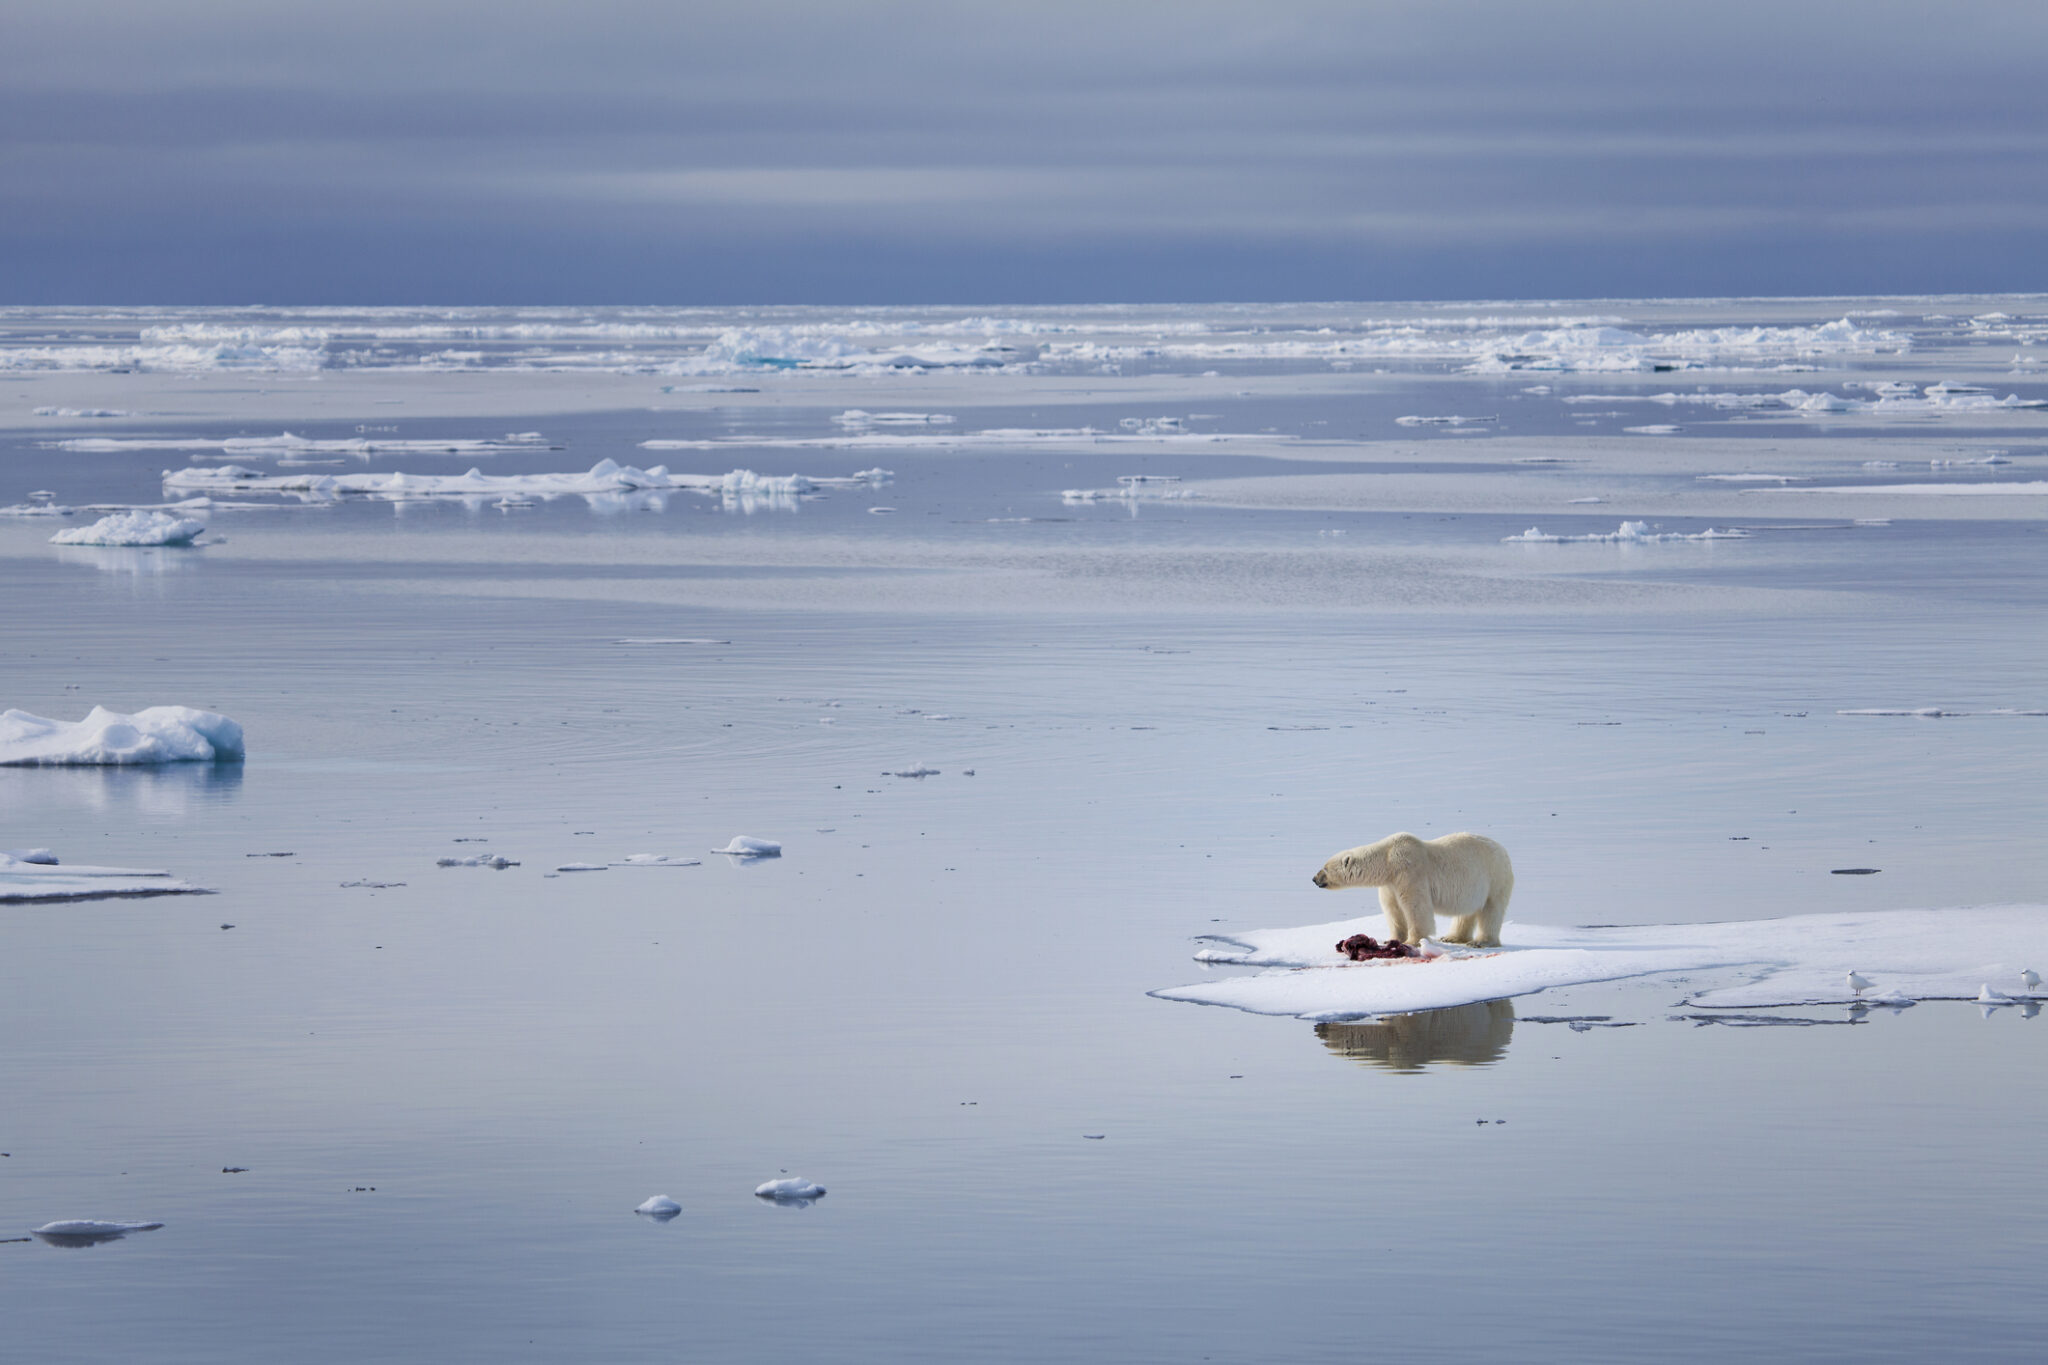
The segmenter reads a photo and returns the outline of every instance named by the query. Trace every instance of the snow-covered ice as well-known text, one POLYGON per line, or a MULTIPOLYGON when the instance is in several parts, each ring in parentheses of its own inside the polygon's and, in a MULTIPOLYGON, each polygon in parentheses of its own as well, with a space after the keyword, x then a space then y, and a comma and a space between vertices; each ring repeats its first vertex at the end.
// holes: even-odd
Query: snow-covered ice
POLYGON ((436 865, 442 867, 482 867, 502 870, 506 868, 520 866, 519 862, 501 855, 491 854, 478 854, 465 856, 445 856, 437 859, 436 865))
POLYGON ((722 475, 673 474, 664 466, 642 469, 621 465, 607 457, 583 472, 489 476, 474 468, 461 475, 378 473, 266 475, 245 466, 192 467, 163 473, 166 489, 230 492, 302 493, 318 497, 367 496, 396 500, 417 498, 585 495, 673 489, 717 496, 801 496, 822 488, 876 486, 892 481, 893 472, 877 468, 860 471, 850 476, 764 475, 741 469, 722 475))
POLYGON ((682 1211, 681 1204, 664 1194, 651 1197, 635 1208, 634 1213, 665 1221, 675 1217, 682 1211))
POLYGON ((700 859, 676 855, 647 854, 646 853, 628 855, 612 862, 607 866, 618 867, 689 867, 702 865, 700 859))
POLYGON ((1745 490, 1758 493, 1934 496, 2048 496, 2048 481, 1941 483, 1871 485, 1838 485, 1791 487, 1745 490))
POLYGON ((242 726, 220 714, 182 706, 157 706, 127 715, 96 706, 81 722, 64 722, 13 709, 0 713, 0 766, 126 765, 183 762, 241 762, 246 755, 242 726))
POLYGON ((1701 533, 1658 533, 1650 530, 1650 523, 1643 521, 1623 521, 1615 532, 1574 535, 1546 534, 1535 526, 1522 533, 1502 538, 1504 543, 1528 544, 1545 543, 1615 543, 1636 544, 1672 541, 1705 541, 1747 538, 1748 532, 1711 528, 1701 533))
POLYGON ((1837 715, 1852 716, 1930 719, 1995 716, 2016 716, 2037 717, 2048 716, 2048 710, 2034 710, 2014 708, 1995 708, 1983 710, 1960 710, 1930 707, 1915 708, 1858 708, 1836 710, 1837 715))
POLYGON ((711 850, 712 852, 747 858, 778 857, 782 854, 782 845, 778 842, 742 835, 735 835, 727 846, 711 850))
POLYGON ((220 450, 230 455, 287 457, 318 453, 358 455, 408 453, 480 456, 551 448, 539 432, 509 433, 501 438, 402 438, 392 437, 306 438, 287 431, 275 437, 149 437, 75 438, 42 443, 47 447, 78 453, 109 453, 143 450, 220 450))
POLYGON ((73 528, 59 532, 49 538, 52 544, 108 546, 150 546, 189 545, 206 530, 206 523, 197 519, 176 517, 161 511, 132 511, 105 516, 90 526, 73 528))
POLYGON ((113 1221, 86 1219, 56 1220, 32 1229, 32 1235, 47 1239, 112 1240, 131 1233, 159 1229, 164 1226, 161 1222, 113 1221))
POLYGON ((60 863, 49 849, 29 849, 0 854, 0 902, 14 903, 202 893, 208 889, 172 877, 168 871, 60 863))
POLYGON ((1320 1020, 1339 1020, 1447 1007, 1523 995, 1557 987, 1670 973, 1726 970, 1729 982, 1690 989, 1686 1003, 1701 1008, 1785 1007, 1853 1003, 1863 994, 1848 986, 1848 973, 1858 971, 1885 1000, 1975 1000, 1987 980, 2018 981, 2022 963, 2048 951, 2048 905, 2023 905, 1816 915, 1767 920, 1644 926, 1556 927, 1509 923, 1501 950, 1450 949, 1444 957, 1350 963, 1332 945, 1354 933, 1384 933, 1382 915, 1303 927, 1206 936, 1198 961, 1276 969, 1150 992, 1158 998, 1320 1020))
POLYGON ((609 870, 609 864, 582 862, 572 862, 556 866, 555 871, 560 872, 599 872, 609 870))
POLYGON ((790 1177, 765 1182, 753 1191, 757 1197, 778 1201, 808 1201, 823 1197, 827 1192, 824 1187, 801 1177, 790 1177))

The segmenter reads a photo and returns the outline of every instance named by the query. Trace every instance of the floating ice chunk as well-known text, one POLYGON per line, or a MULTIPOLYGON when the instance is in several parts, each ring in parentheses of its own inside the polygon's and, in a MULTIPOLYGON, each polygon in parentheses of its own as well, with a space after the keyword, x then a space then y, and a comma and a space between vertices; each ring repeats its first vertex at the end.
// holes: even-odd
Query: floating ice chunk
POLYGON ((1987 983, 1983 983, 1975 1003, 1990 1006, 2000 1006, 2020 1003, 2011 996, 2001 991, 1996 990, 1987 983))
POLYGON ((1797 476, 1767 473, 1736 473, 1732 474, 1709 474, 1696 476, 1697 480, 1718 482, 1783 484, 1806 481, 1805 476, 1797 476))
POLYGON ((609 865, 605 864, 581 862, 574 862, 560 865, 556 868, 556 872, 593 872, 609 870, 609 865))
POLYGON ((501 870, 522 865, 517 861, 497 854, 478 854, 466 856, 452 856, 438 858, 436 865, 442 867, 484 867, 501 870))
POLYGON ((929 776, 940 775, 940 770, 919 764, 911 769, 885 772, 881 775, 902 778, 922 779, 929 776))
POLYGON ((1569 504, 1576 505, 1581 505, 1600 504, 1604 502, 1603 498, 1595 496, 1575 498, 1568 500, 1569 504))
POLYGON ((1194 490, 1168 487, 1153 487, 1154 482, 1164 482, 1139 476, 1126 476, 1130 481, 1120 478, 1120 486, 1113 489, 1068 489, 1061 492, 1062 500, 1068 503, 1079 503, 1114 500, 1189 500, 1197 496, 1194 490))
POLYGON ((1478 424, 1496 423, 1501 419, 1497 415, 1473 416, 1454 415, 1432 416, 1408 415, 1395 418, 1397 425, 1410 426, 1434 426, 1457 427, 1478 424))
POLYGON ((1835 714, 1847 716, 1898 717, 1926 719, 1999 716, 2028 717, 2048 716, 2048 710, 2031 710, 2015 708, 1998 708, 1970 711, 1924 707, 1920 708, 1861 708, 1837 710, 1835 714))
POLYGON ((869 412, 859 409, 848 409, 832 419, 837 424, 852 427, 863 427, 875 425, 931 425, 952 424, 956 419, 950 414, 915 412, 869 412))
POLYGON ((614 644, 639 646, 660 645, 730 645, 732 640, 703 637, 622 637, 614 640, 614 644))
POLYGON ((683 1208, 678 1202, 665 1195, 652 1196, 634 1209, 634 1213, 665 1221, 679 1215, 683 1208))
POLYGON ((0 766, 120 765, 183 762, 240 762, 246 756, 242 726, 216 713, 179 706, 159 706, 128 715, 96 707, 80 722, 61 722, 17 710, 0 711, 0 766))
POLYGON ((74 515, 77 509, 46 502, 34 502, 0 507, 0 517, 62 517, 74 515))
POLYGON ((1520 534, 1502 538, 1504 543, 1621 543, 1634 544, 1673 541, 1702 541, 1747 538, 1748 533, 1740 530, 1711 528, 1701 533, 1653 533, 1646 521, 1623 521, 1615 533, 1575 535, 1557 535, 1542 533, 1540 528, 1532 527, 1520 534))
POLYGON ((442 497, 589 495, 675 489, 730 498, 749 495, 797 497, 827 487, 871 486, 892 481, 893 472, 877 468, 842 477, 801 475, 765 476, 741 468, 722 475, 672 474, 664 465, 642 470, 606 458, 585 472, 489 476, 474 468, 459 476, 402 473, 294 474, 268 476, 246 466, 191 467, 162 474, 165 488, 250 492, 296 492, 327 498, 354 495, 397 500, 442 497))
POLYGON ((33 409, 33 415, 40 416, 66 418, 90 418, 94 419, 126 417, 132 414, 124 410, 106 409, 87 409, 45 406, 33 409))
POLYGON ((1677 434, 1683 429, 1678 426, 1666 424, 1654 424, 1640 426, 1626 427, 1622 430, 1627 434, 1650 435, 1664 435, 1677 434))
POLYGON ((52 544, 110 546, 149 546, 188 545, 206 530, 206 523, 195 519, 174 517, 166 513, 153 511, 139 511, 109 515, 88 527, 79 527, 59 532, 50 538, 52 544))
POLYGON ((99 1242, 118 1240, 132 1233, 161 1229, 165 1225, 160 1222, 131 1222, 82 1219, 54 1221, 30 1230, 33 1236, 59 1246, 84 1246, 99 1242))
POLYGON ((1378 931, 1382 916, 1305 927, 1208 936, 1200 961, 1280 969, 1152 992, 1161 998, 1318 1019, 1343 1019, 1437 1008, 1526 994, 1554 987, 1682 971, 1732 970, 1739 978, 1732 984, 1695 989, 1687 1003, 1704 1008, 1782 1007, 1856 1002, 1857 992, 1847 983, 1852 962, 1901 1000, 1976 1000, 1987 978, 2012 976, 2011 962, 2048 950, 2048 905, 2010 906, 1798 916, 1783 919, 1695 924, 1564 928, 1510 923, 1498 952, 1457 951, 1428 962, 1408 958, 1350 964, 1330 946, 1353 933, 1378 931))
POLYGON ((2048 481, 2022 482, 1937 483, 1878 485, 1837 485, 1759 489, 1745 491, 1795 494, 1822 494, 1940 496, 2048 496, 2048 481))
POLYGON ((764 1182, 754 1192, 757 1197, 777 1201, 810 1201, 824 1196, 827 1192, 825 1187, 798 1176, 764 1182))
POLYGON ((778 857, 783 853, 781 843, 742 835, 735 835, 727 846, 710 851, 745 858, 778 857))
POLYGON ((32 849, 0 854, 0 903, 20 903, 204 893, 207 889, 171 877, 168 871, 72 864, 60 865, 49 849, 32 849))
POLYGON ((701 860, 677 855, 641 854, 631 854, 608 865, 616 867, 688 867, 701 865, 701 860))

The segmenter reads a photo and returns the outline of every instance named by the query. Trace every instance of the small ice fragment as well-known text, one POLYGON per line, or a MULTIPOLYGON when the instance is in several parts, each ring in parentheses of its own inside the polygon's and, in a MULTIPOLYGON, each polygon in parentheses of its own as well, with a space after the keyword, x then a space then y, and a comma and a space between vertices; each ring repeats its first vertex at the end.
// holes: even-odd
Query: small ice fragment
POLYGON ((1596 496, 1591 496, 1587 497, 1575 498, 1568 500, 1569 504, 1579 505, 1584 504, 1588 505, 1601 503, 1605 500, 1596 496))
POLYGON ((881 506, 867 508, 868 513, 877 515, 892 514, 899 510, 893 507, 881 506))
POLYGON ((1874 875, 1879 873, 1882 869, 1866 867, 1854 867, 1850 868, 1843 868, 1831 869, 1831 875, 1844 875, 1851 876, 1874 875))
POLYGON ((681 1204, 665 1195, 658 1195, 649 1198, 633 1211, 637 1214, 644 1215, 663 1221, 674 1218, 681 1212, 681 1204))
POLYGON ((2007 1005, 2016 1003, 2012 997, 1995 989, 1987 983, 1981 987, 1977 1002, 1982 1005, 2007 1005))
POLYGON ((479 854, 463 857, 442 857, 437 860, 437 866, 446 867, 487 867, 500 870, 521 865, 516 861, 497 854, 479 854))
POLYGON ((777 1201, 808 1201, 823 1197, 827 1192, 824 1187, 802 1178, 790 1177, 765 1182, 754 1191, 757 1197, 777 1201))
POLYGON ((59 864, 59 859, 52 849, 44 847, 15 850, 0 850, 0 857, 11 858, 21 863, 53 866, 59 864))
POLYGON ((783 847, 777 842, 737 834, 726 847, 711 850, 712 852, 748 858, 767 857, 780 857, 783 847))
POLYGON ((561 872, 591 872, 609 870, 608 865, 602 864, 579 862, 573 862, 557 866, 556 871, 561 872))
POLYGON ((940 770, 929 768, 921 764, 906 770, 885 772, 883 775, 901 778, 922 779, 929 776, 940 775, 940 770))
POLYGON ((623 859, 616 860, 609 866, 624 867, 678 867, 701 866, 701 860, 677 855, 641 854, 629 854, 623 859))

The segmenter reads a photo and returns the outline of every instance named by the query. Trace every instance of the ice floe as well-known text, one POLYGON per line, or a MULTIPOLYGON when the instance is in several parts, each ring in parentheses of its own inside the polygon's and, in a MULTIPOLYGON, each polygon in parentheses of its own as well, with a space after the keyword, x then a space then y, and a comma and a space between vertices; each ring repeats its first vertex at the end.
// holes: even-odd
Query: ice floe
POLYGON ((825 488, 878 486, 893 481, 893 472, 875 467, 847 476, 764 476, 742 468, 723 475, 672 474, 664 465, 642 470, 604 458, 585 472, 489 476, 474 468, 461 475, 390 473, 306 474, 267 475, 245 466, 191 467, 162 474, 166 489, 217 492, 301 493, 317 497, 368 496, 392 501, 418 498, 589 495, 672 489, 730 498, 750 496, 797 497, 825 488))
POLYGON ((66 517, 74 515, 77 509, 48 502, 34 502, 0 507, 0 517, 66 517))
POLYGON ((634 1209, 635 1214, 644 1215, 663 1222, 678 1216, 683 1209, 678 1202, 664 1195, 658 1195, 649 1198, 634 1209))
POLYGON ((12 709, 0 713, 0 766, 128 765, 185 762, 241 762, 246 754, 242 726, 217 713, 180 706, 158 706, 127 715, 96 706, 82 721, 64 722, 12 709))
POLYGON ((1869 485, 1833 485, 1753 489, 1744 491, 1764 493, 1935 496, 2048 496, 2048 480, 2019 482, 1945 483, 1869 485))
POLYGON ((1933 383, 1922 389, 1910 384, 1887 383, 1874 386, 1875 398, 1841 397, 1828 392, 1810 392, 1796 388, 1778 392, 1712 392, 1641 394, 1578 394, 1565 396, 1561 401, 1569 405, 1635 403, 1704 407, 1719 411, 1754 412, 1782 411, 1815 416, 1864 415, 1883 417, 1922 417, 2048 407, 2048 400, 2024 399, 2010 393, 2002 398, 1979 386, 1956 383, 1933 383))
POLYGON ((187 438, 161 437, 109 438, 76 438, 42 443, 47 447, 78 453, 110 453, 139 450, 220 450, 232 456, 289 456, 322 453, 361 455, 407 453, 475 456, 562 448, 548 445, 540 433, 509 433, 501 438, 398 438, 394 437, 308 438, 285 432, 275 437, 187 438))
POLYGON ((1462 427, 1472 425, 1499 423, 1499 415, 1477 416, 1445 415, 1437 416, 1405 415, 1394 419, 1398 425, 1411 426, 1462 427))
POLYGON ((132 1222, 86 1219, 55 1220, 31 1230, 33 1236, 48 1243, 59 1246, 81 1247, 120 1239, 132 1233, 155 1230, 165 1226, 160 1222, 132 1222))
POLYGON ((68 901, 105 898, 204 893, 207 889, 172 877, 168 871, 60 863, 48 849, 32 849, 0 854, 0 902, 68 901))
POLYGON ((1069 428, 999 428, 957 433, 854 429, 843 435, 823 437, 736 436, 711 439, 651 439, 640 442, 639 448, 653 450, 706 450, 735 447, 852 449, 859 448, 956 448, 974 446, 1064 445, 1209 444, 1249 441, 1266 443, 1291 441, 1297 438, 1285 433, 1259 433, 1199 432, 1143 425, 1114 432, 1091 427, 1069 428))
POLYGON ((801 1177, 791 1177, 764 1182, 753 1191, 757 1197, 778 1202, 809 1201, 822 1197, 827 1193, 826 1188, 801 1177))
POLYGON ((1615 532, 1574 535, 1547 534, 1534 526, 1520 534, 1504 537, 1503 543, 1529 544, 1542 543, 1619 543, 1634 544, 1673 541, 1706 541, 1747 538, 1749 533, 1740 530, 1710 528, 1700 533, 1654 532, 1646 521, 1623 521, 1615 532))
POLYGON ((33 415, 46 417, 98 419, 127 417, 131 415, 127 410, 95 408, 86 409, 52 406, 44 406, 33 409, 33 415))
POLYGON ((159 511, 134 511, 107 515, 91 525, 61 531, 50 537, 50 543, 68 545, 123 546, 154 546, 189 545, 207 529, 206 523, 197 519, 178 517, 159 511))
POLYGON ((1333 946, 1354 933, 1381 931, 1382 915, 1296 928, 1207 936, 1198 961, 1275 969, 1151 992, 1157 998, 1320 1020, 1342 1020, 1456 1006, 1573 985, 1661 974, 1723 972, 1726 984, 1692 985, 1685 1002, 1699 1008, 1748 1008, 1871 1002, 1870 989, 1889 1001, 1976 1000, 1986 981, 2021 983, 2022 964, 2048 951, 2048 905, 2021 905, 1798 916, 1781 919, 1674 925, 1558 927, 1509 923, 1501 950, 1450 949, 1443 957, 1350 963, 1333 946), (1870 983, 1860 992, 1847 983, 1852 970, 1870 983))
POLYGON ((481 867, 501 870, 522 865, 517 861, 501 855, 484 853, 464 856, 445 856, 437 859, 436 865, 440 867, 481 867))
POLYGON ((870 412, 859 409, 849 409, 834 417, 833 421, 839 425, 853 427, 864 427, 876 425, 906 425, 911 426, 952 424, 957 418, 948 414, 919 412, 870 412))
POLYGON ((701 865, 700 859, 675 855, 643 854, 631 854, 612 862, 607 866, 618 867, 692 867, 701 865))
POLYGON ((1920 708, 1861 708, 1836 710, 1836 715, 1874 717, 1899 717, 1924 719, 1997 716, 2016 716, 2039 717, 2048 716, 2048 710, 2032 710, 2013 708, 1995 708, 1983 710, 1964 710, 1924 707, 1920 708))
POLYGON ((735 835, 727 846, 711 850, 712 852, 747 858, 780 857, 782 852, 782 845, 778 842, 742 835, 735 835))

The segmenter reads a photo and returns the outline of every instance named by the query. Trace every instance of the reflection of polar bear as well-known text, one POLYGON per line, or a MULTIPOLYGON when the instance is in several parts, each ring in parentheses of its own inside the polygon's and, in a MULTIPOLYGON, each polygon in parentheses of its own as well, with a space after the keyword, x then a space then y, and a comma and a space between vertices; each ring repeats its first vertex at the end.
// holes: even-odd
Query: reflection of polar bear
POLYGON ((1499 1061, 1509 1046, 1515 1022, 1513 1001, 1503 999, 1435 1010, 1382 1017, 1370 1023, 1316 1023, 1315 1034, 1332 1053, 1395 1071, 1418 1072, 1433 1064, 1481 1066, 1499 1061))
POLYGON ((1497 947, 1513 884, 1512 866, 1506 850, 1493 840, 1471 833, 1456 833, 1426 842, 1409 833, 1397 833, 1370 845, 1350 849, 1331 858, 1313 878, 1315 886, 1330 889, 1375 885, 1393 937, 1410 944, 1435 935, 1438 912, 1455 917, 1443 941, 1497 947))

